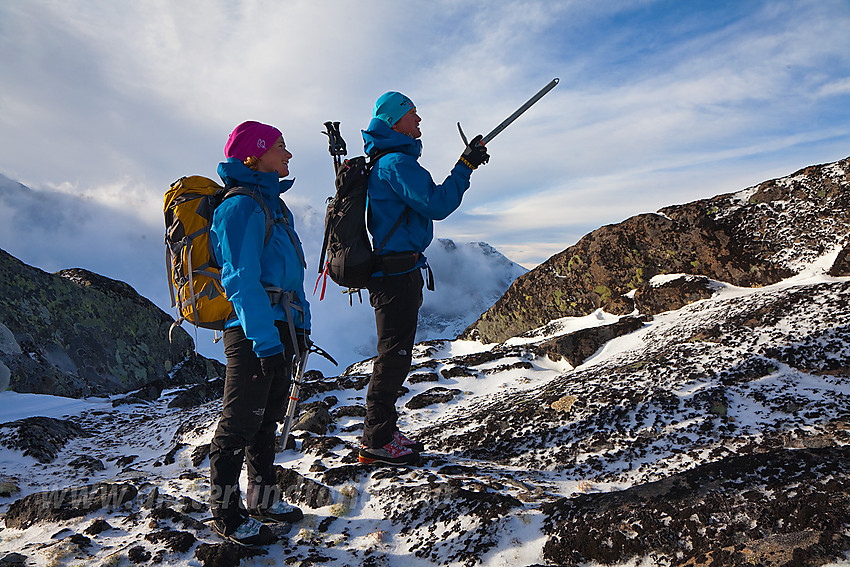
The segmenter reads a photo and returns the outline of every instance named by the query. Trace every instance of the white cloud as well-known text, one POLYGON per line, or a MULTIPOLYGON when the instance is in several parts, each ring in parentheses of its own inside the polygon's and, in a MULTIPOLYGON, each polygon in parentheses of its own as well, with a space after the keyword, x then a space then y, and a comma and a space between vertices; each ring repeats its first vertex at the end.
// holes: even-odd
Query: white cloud
MULTIPOLYGON (((0 3, 0 171, 37 189, 83 194, 108 209, 126 203, 133 216, 110 228, 115 248, 126 237, 128 250, 139 247, 132 225, 151 235, 161 230, 161 194, 175 178, 192 173, 213 177, 228 133, 239 121, 254 119, 276 123, 285 133, 297 182, 286 199, 316 213, 307 224, 319 225, 326 197, 332 192, 332 174, 322 122, 339 119, 351 154, 361 153, 360 129, 366 126, 375 97, 389 89, 406 91, 421 108, 424 149, 422 162, 440 182, 463 150, 454 124, 461 120, 468 134, 487 132, 553 77, 561 77, 560 85, 489 145, 492 161, 475 173, 461 210, 437 225, 437 236, 487 241, 526 266, 539 262, 595 227, 670 204, 735 190, 806 165, 845 158, 850 140, 850 6, 843 0, 756 1, 737 4, 667 2, 493 1, 485 9, 449 1, 215 0, 116 2, 105 0, 30 0, 0 3)), ((81 220, 79 240, 37 256, 50 266, 84 262, 83 249, 102 252, 84 232, 95 227, 81 220)), ((2 233, 2 247, 17 246, 15 233, 2 233)), ((159 236, 149 243, 159 263, 159 236)))
POLYGON ((817 94, 820 96, 833 96, 846 95, 850 94, 850 77, 847 78, 831 81, 825 84, 818 90, 817 94))

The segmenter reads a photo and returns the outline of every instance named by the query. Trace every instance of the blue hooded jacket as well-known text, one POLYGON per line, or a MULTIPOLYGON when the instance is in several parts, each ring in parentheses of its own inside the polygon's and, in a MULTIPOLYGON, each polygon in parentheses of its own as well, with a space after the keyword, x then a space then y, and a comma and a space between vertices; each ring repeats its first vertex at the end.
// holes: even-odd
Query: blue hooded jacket
MULTIPOLYGON (((405 252, 423 253, 433 238, 433 220, 443 220, 460 206, 463 194, 469 187, 472 170, 459 162, 441 185, 436 185, 429 172, 418 163, 422 147, 421 141, 393 130, 382 120, 373 117, 366 131, 362 131, 365 152, 369 154, 389 150, 394 152, 381 157, 373 168, 368 182, 367 197, 367 226, 373 238, 373 248, 379 246, 408 206, 406 216, 379 253, 383 255, 405 252)), ((422 256, 417 267, 424 265, 426 259, 422 256)))
POLYGON ((225 324, 228 328, 241 324, 246 337, 252 341, 255 354, 264 358, 284 351, 275 321, 288 321, 282 302, 272 306, 265 287, 275 287, 295 293, 300 309, 291 309, 294 323, 297 329, 310 330, 310 312, 303 285, 304 278, 303 251, 300 241, 294 231, 293 216, 280 202, 280 195, 291 187, 293 180, 279 180, 276 173, 254 172, 237 159, 231 158, 218 165, 218 173, 226 186, 238 186, 258 191, 273 214, 274 224, 268 244, 264 245, 266 226, 265 213, 251 196, 237 195, 226 199, 215 209, 211 229, 211 247, 220 266, 222 286, 235 311, 237 319, 225 324))

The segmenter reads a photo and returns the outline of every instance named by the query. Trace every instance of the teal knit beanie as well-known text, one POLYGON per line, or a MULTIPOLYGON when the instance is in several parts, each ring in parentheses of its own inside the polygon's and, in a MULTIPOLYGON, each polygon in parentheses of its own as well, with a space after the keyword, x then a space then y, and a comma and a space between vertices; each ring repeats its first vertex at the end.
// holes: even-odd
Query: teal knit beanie
POLYGON ((399 92, 391 91, 385 93, 378 98, 373 109, 373 118, 381 119, 391 127, 402 117, 415 107, 414 103, 406 96, 399 92))

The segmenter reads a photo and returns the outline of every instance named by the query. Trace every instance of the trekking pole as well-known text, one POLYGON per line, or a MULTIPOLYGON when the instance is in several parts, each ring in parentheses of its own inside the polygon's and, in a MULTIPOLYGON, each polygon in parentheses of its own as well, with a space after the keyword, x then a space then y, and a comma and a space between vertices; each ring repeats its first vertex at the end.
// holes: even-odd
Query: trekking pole
POLYGON ((327 135, 329 139, 329 152, 333 158, 336 173, 341 164, 341 156, 347 155, 347 150, 345 142, 340 134, 339 127, 340 122, 334 122, 328 121, 324 123, 326 130, 323 134, 327 135))
MULTIPOLYGON (((485 136, 481 139, 481 144, 485 145, 499 134, 521 115, 542 98, 546 94, 554 88, 559 83, 559 78, 555 78, 541 89, 506 119, 485 136)), ((469 144, 459 121, 457 125, 461 137, 465 145, 469 144)))
MULTIPOLYGON (((341 156, 345 156, 347 153, 345 142, 340 133, 339 128, 340 121, 327 121, 323 123, 327 131, 321 132, 329 137, 329 152, 333 158, 334 170, 335 175, 339 172, 342 162, 341 156)), ((320 276, 325 268, 325 257, 327 249, 329 234, 326 226, 318 268, 318 272, 320 276)), ((323 286, 322 299, 324 296, 324 288, 323 286)), ((328 198, 329 204, 333 198, 328 198)), ((316 283, 317 290, 319 280, 316 283)))
POLYGON ((307 358, 309 353, 313 352, 326 358, 336 366, 339 366, 332 356, 315 344, 311 344, 304 352, 300 358, 296 367, 296 372, 293 379, 286 415, 284 422, 282 435, 283 439, 282 447, 285 450, 297 410, 298 403, 300 399, 300 389, 306 369, 307 358))
POLYGON ((288 403, 287 411, 283 427, 283 431, 282 435, 283 439, 282 448, 286 450, 289 436, 296 412, 299 400, 300 388, 306 368, 306 364, 309 352, 308 348, 300 358, 296 368, 296 372, 294 376, 288 403))

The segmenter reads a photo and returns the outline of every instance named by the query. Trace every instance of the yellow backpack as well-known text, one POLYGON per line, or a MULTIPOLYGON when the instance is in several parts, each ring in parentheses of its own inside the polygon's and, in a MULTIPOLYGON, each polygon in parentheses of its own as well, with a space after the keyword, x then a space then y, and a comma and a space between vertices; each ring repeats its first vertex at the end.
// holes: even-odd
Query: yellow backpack
POLYGON ((169 332, 170 339, 172 330, 184 321, 188 321, 197 327, 215 330, 223 330, 227 321, 235 317, 232 306, 226 297, 221 284, 220 269, 210 248, 210 230, 214 209, 225 199, 234 195, 249 195, 261 205, 266 217, 265 244, 269 240, 273 227, 273 215, 260 195, 243 187, 224 188, 214 181, 203 176, 188 176, 176 180, 165 193, 164 200, 166 262, 172 303, 171 307, 176 307, 176 319, 169 332))

